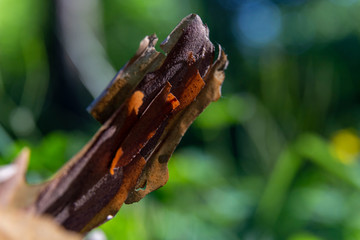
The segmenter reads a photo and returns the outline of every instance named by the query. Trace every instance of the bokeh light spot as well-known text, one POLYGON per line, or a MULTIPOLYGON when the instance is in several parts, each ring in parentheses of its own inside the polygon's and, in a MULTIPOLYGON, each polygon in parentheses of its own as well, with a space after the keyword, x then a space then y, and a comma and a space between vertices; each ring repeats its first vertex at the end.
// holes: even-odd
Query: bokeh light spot
POLYGON ((34 129, 35 127, 35 123, 32 112, 29 109, 21 107, 17 107, 19 108, 14 109, 10 115, 10 123, 13 130, 17 135, 22 136, 26 136, 30 134, 34 129))
POLYGON ((255 1, 245 1, 239 9, 237 20, 237 29, 241 32, 242 42, 246 45, 257 47, 262 47, 268 44, 276 39, 280 32, 282 27, 282 20, 281 13, 278 7, 274 4, 268 1, 262 0, 255 1))
POLYGON ((333 153, 338 160, 345 164, 349 164, 353 163, 356 159, 360 152, 360 139, 356 134, 349 130, 340 130, 332 137, 331 142, 333 153))

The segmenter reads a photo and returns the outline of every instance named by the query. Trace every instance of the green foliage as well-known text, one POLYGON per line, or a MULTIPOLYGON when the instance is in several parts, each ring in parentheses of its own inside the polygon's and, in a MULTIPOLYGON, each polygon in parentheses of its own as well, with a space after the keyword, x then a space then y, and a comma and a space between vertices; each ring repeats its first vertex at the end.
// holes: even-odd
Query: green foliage
POLYGON ((30 159, 27 176, 28 183, 39 183, 49 178, 67 162, 80 148, 86 142, 79 137, 75 137, 58 132, 53 132, 43 138, 41 142, 35 145, 27 141, 18 141, 8 148, 8 150, 0 160, 0 164, 7 164, 11 162, 21 150, 23 147, 29 147, 31 151, 30 159))

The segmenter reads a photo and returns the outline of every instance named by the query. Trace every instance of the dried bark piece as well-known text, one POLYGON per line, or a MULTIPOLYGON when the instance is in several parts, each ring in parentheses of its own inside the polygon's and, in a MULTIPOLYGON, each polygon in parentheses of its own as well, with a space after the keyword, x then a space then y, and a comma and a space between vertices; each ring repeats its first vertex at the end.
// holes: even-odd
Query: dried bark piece
POLYGON ((78 232, 86 232, 106 221, 108 216, 116 214, 125 200, 129 202, 137 201, 151 191, 165 184, 168 178, 167 161, 187 129, 199 113, 212 101, 219 97, 223 76, 223 72, 227 62, 225 53, 220 49, 220 56, 213 66, 214 47, 208 37, 208 29, 196 14, 188 16, 178 25, 161 46, 167 54, 166 56, 155 51, 154 46, 157 40, 155 36, 148 37, 141 43, 137 53, 117 75, 102 95, 88 109, 96 119, 104 124, 85 147, 49 182, 41 190, 35 203, 31 205, 30 211, 40 215, 45 214, 53 216, 56 221, 66 228, 78 232), (146 190, 134 190, 146 185, 146 190))
POLYGON ((166 54, 166 56, 161 53, 156 51, 154 47, 158 39, 156 35, 148 36, 140 43, 140 47, 135 55, 119 72, 103 92, 88 108, 93 117, 103 124, 125 100, 137 85, 136 89, 142 91, 146 97, 144 100, 146 107, 151 100, 168 80, 176 89, 178 84, 181 84, 184 76, 188 71, 189 54, 192 53, 192 60, 199 72, 202 78, 213 63, 214 47, 208 37, 209 33, 208 29, 202 22, 199 16, 195 14, 191 14, 183 19, 175 28, 160 46, 166 54))
MULTIPOLYGON (((180 103, 180 105, 173 114, 174 115, 184 109, 192 102, 193 102, 199 93, 205 85, 205 83, 202 79, 197 69, 190 67, 187 76, 182 83, 178 88, 174 90, 180 103)), ((149 142, 141 151, 142 156, 147 159, 149 159, 150 155, 154 152, 156 148, 160 143, 160 138, 163 134, 163 132, 168 124, 169 123, 168 118, 159 128, 155 135, 149 142)))
POLYGON ((162 44, 161 46, 164 51, 168 53, 161 67, 155 71, 147 74, 136 88, 144 92, 144 104, 152 100, 158 90, 168 81, 173 87, 172 92, 178 99, 178 89, 182 87, 189 77, 194 75, 198 71, 201 77, 204 77, 213 62, 215 49, 208 37, 209 30, 202 22, 198 15, 193 14, 186 17, 173 31, 162 44))
POLYGON ((167 164, 170 157, 186 131, 199 114, 213 101, 217 101, 221 95, 221 86, 225 78, 224 70, 226 69, 228 63, 226 55, 219 45, 219 56, 215 63, 211 68, 205 79, 206 84, 204 88, 197 97, 195 101, 190 104, 187 108, 171 119, 159 142, 161 142, 156 151, 150 158, 145 167, 136 185, 136 189, 140 190, 130 192, 126 202, 128 204, 138 201, 151 192, 165 185, 169 177, 168 172, 167 164), (141 189, 143 185, 147 187, 145 189, 141 189))
POLYGON ((130 60, 117 74, 102 93, 88 108, 89 113, 97 120, 101 123, 104 123, 119 107, 130 95, 139 82, 142 80, 146 73, 154 71, 160 66, 166 57, 154 49, 158 39, 155 34, 154 35, 145 37, 141 42, 136 53, 130 60))

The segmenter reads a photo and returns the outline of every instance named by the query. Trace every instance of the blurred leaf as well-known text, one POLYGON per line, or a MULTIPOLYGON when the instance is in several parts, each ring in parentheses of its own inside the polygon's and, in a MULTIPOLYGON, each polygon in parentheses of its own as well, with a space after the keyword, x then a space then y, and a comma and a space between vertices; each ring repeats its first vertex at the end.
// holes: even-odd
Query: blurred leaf
POLYGON ((331 153, 330 146, 328 142, 316 135, 312 134, 304 134, 295 142, 296 151, 303 157, 311 161, 317 165, 321 168, 336 176, 351 185, 357 189, 360 189, 360 178, 357 172, 358 169, 351 166, 347 166, 341 163, 335 159, 331 153))
POLYGON ((38 183, 48 178, 58 170, 67 160, 65 157, 68 144, 68 139, 66 135, 59 133, 54 132, 45 137, 39 145, 31 148, 31 160, 29 165, 28 180, 31 183, 38 183))
POLYGON ((125 205, 119 213, 110 221, 100 226, 100 227, 105 233, 108 239, 109 240, 126 239, 130 240, 147 239, 151 239, 148 235, 152 233, 147 231, 145 215, 147 211, 146 206, 147 208, 146 199, 141 204, 125 205))
POLYGON ((259 218, 268 226, 272 226, 275 222, 281 210, 292 182, 303 162, 299 155, 291 148, 287 148, 289 149, 284 150, 277 161, 273 171, 272 172, 269 180, 266 186, 262 197, 261 197, 257 211, 259 218))
MULTIPOLYGON (((8 148, 12 145, 13 141, 12 139, 1 125, 0 123, 0 153, 1 155, 5 155, 7 151, 8 148)), ((0 156, 0 165, 2 164, 2 161, 0 156)), ((1 94, 1 90, 0 88, 0 92, 1 94)), ((1 78, 0 80, 1 82, 1 78)))
POLYGON ((199 116, 194 123, 196 127, 202 128, 206 130, 207 129, 217 129, 240 123, 242 121, 246 106, 244 100, 240 96, 234 95, 223 97, 216 102, 212 104, 199 116))
POLYGON ((169 174, 172 178, 172 183, 178 185, 183 185, 187 187, 206 188, 206 186, 216 186, 224 184, 226 181, 222 173, 224 173, 226 168, 220 164, 217 160, 205 153, 203 153, 196 149, 189 148, 175 153, 172 157, 172 161, 169 162, 169 174))
POLYGON ((0 38, 0 58, 7 59, 3 63, 3 67, 8 70, 13 71, 13 73, 18 75, 24 68, 23 61, 17 61, 22 58, 22 48, 27 42, 38 34, 44 20, 44 16, 47 12, 43 10, 47 5, 40 1, 29 2, 2 0, 0 2, 0 35, 5 37, 0 38), (22 62, 22 65, 18 65, 22 62))
POLYGON ((291 208, 292 213, 296 215, 296 217, 307 222, 308 221, 321 224, 333 226, 341 223, 345 221, 346 217, 349 213, 350 209, 346 202, 346 199, 343 195, 345 192, 330 186, 326 186, 324 183, 323 185, 314 186, 310 186, 298 189, 294 192, 290 200, 291 208))
POLYGON ((299 233, 294 235, 287 239, 290 240, 322 240, 322 238, 320 238, 312 234, 304 232, 305 233, 299 233))

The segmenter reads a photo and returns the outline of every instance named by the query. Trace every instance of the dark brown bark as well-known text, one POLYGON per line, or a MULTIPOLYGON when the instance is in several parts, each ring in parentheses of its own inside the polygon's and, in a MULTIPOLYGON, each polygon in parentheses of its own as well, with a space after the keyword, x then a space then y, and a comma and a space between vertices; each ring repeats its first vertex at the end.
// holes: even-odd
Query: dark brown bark
POLYGON ((227 57, 220 47, 218 59, 213 64, 214 48, 208 37, 208 30, 198 15, 192 14, 182 20, 179 24, 161 45, 167 56, 156 51, 154 47, 157 41, 156 35, 147 37, 142 41, 136 54, 119 72, 100 96, 87 110, 103 125, 89 142, 70 162, 63 167, 55 177, 41 188, 34 203, 29 206, 29 211, 39 215, 49 215, 66 228, 78 232, 87 232, 107 220, 108 216, 116 214, 124 202, 129 203, 139 200, 152 191, 164 185, 168 179, 167 162, 184 134, 193 121, 209 103, 219 98, 221 85, 224 79, 224 70, 227 65, 227 57))

